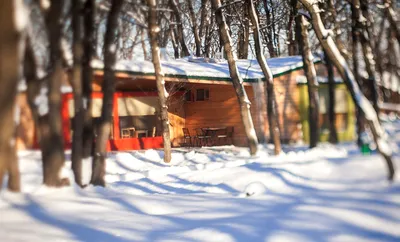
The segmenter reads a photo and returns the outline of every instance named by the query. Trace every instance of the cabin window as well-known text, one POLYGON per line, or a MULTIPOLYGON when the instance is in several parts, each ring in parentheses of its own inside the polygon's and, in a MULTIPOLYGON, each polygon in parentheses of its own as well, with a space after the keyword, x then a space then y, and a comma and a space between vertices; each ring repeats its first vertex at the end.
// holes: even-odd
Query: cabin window
MULTIPOLYGON (((334 110, 336 117, 336 127, 339 132, 346 130, 348 126, 347 119, 349 110, 348 109, 348 101, 346 91, 342 89, 335 89, 335 110, 334 110)), ((328 88, 319 88, 319 101, 320 123, 320 127, 323 132, 329 130, 329 124, 328 107, 329 103, 328 88)))
POLYGON ((158 118, 157 114, 159 113, 158 102, 158 97, 154 96, 145 96, 141 97, 134 96, 130 97, 118 97, 118 105, 119 125, 121 138, 146 137, 152 136, 154 132, 161 130, 161 124, 158 118))
POLYGON ((185 101, 191 102, 192 101, 193 101, 192 95, 192 91, 191 90, 187 90, 185 93, 185 101))
POLYGON ((209 100, 209 89, 197 89, 196 92, 196 101, 204 101, 209 100))

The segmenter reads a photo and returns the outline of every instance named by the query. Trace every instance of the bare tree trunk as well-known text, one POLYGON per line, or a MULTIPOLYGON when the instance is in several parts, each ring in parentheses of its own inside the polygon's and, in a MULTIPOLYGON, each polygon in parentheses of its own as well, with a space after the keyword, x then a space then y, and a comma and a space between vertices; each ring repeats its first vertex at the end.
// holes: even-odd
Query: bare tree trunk
POLYGON ((72 124, 73 133, 72 144, 72 151, 71 158, 72 168, 76 184, 83 188, 82 179, 82 170, 83 140, 84 110, 83 106, 82 69, 83 45, 81 21, 81 14, 82 8, 80 0, 72 0, 72 20, 73 42, 72 50, 73 52, 73 61, 72 76, 71 85, 73 89, 74 101, 74 116, 72 124))
POLYGON ((105 171, 106 145, 110 135, 111 130, 113 103, 115 88, 115 67, 117 47, 114 43, 116 37, 115 30, 118 29, 118 15, 122 6, 123 0, 112 0, 111 7, 107 20, 107 25, 104 40, 104 79, 102 84, 103 102, 100 121, 98 131, 98 136, 96 140, 94 157, 92 165, 92 175, 90 183, 94 185, 105 186, 105 179, 104 181, 105 171))
POLYGON ((369 85, 369 89, 371 93, 371 99, 374 108, 377 113, 381 112, 380 111, 378 103, 379 99, 379 95, 377 82, 381 83, 380 79, 380 75, 377 74, 376 67, 375 59, 373 53, 372 42, 370 38, 369 23, 370 19, 369 16, 363 16, 363 13, 368 14, 368 3, 364 0, 354 0, 353 3, 354 4, 357 17, 358 24, 362 27, 360 35, 360 43, 362 47, 363 54, 367 72, 369 77, 368 83, 369 85))
POLYGON ((39 118, 39 127, 41 135, 40 140, 40 144, 42 152, 43 166, 43 179, 45 185, 57 187, 70 184, 68 178, 60 179, 60 172, 65 160, 64 151, 64 143, 62 131, 61 106, 61 88, 63 77, 63 64, 61 46, 61 36, 63 25, 62 19, 64 3, 63 1, 53 0, 46 18, 46 25, 48 30, 50 55, 50 68, 49 75, 45 80, 48 87, 47 100, 48 98, 48 113, 40 117, 39 118))
POLYGON ((183 23, 181 17, 182 14, 180 10, 179 11, 178 2, 177 4, 176 0, 169 0, 170 4, 171 7, 173 11, 177 22, 178 34, 178 38, 180 42, 182 50, 183 51, 181 53, 185 56, 189 56, 190 54, 189 50, 185 42, 184 32, 183 27, 183 23))
POLYGON ((267 47, 271 58, 274 57, 278 56, 274 43, 274 39, 273 35, 275 34, 273 29, 272 27, 274 24, 271 19, 271 12, 268 6, 268 2, 267 0, 263 0, 264 8, 267 21, 267 25, 271 27, 266 28, 264 32, 267 37, 266 44, 267 42, 267 47))
MULTIPOLYGON (((241 59, 247 59, 248 57, 249 38, 250 34, 249 27, 249 21, 244 11, 243 16, 244 14, 244 19, 242 25, 239 30, 238 37, 238 58, 241 59)), ((246 6, 245 5, 243 10, 246 10, 250 7, 246 6)))
POLYGON ((243 85, 243 80, 238 70, 236 63, 236 57, 233 53, 232 48, 231 38, 229 34, 229 30, 222 12, 220 0, 212 0, 212 4, 215 14, 216 20, 219 26, 219 30, 222 40, 224 44, 224 49, 227 56, 230 73, 232 80, 237 96, 240 108, 240 112, 243 124, 247 138, 250 150, 250 154, 252 155, 256 154, 258 142, 255 131, 254 126, 250 112, 250 106, 251 104, 247 96, 245 89, 243 85))
MULTIPOLYGON (((359 70, 359 57, 358 55, 359 51, 358 49, 360 40, 359 35, 360 37, 360 28, 359 23, 357 19, 360 16, 357 16, 357 11, 356 13, 354 4, 351 4, 352 16, 352 29, 351 33, 352 39, 352 51, 353 71, 355 79, 360 87, 362 92, 363 88, 363 84, 360 77, 359 70)), ((360 147, 362 143, 361 137, 363 136, 361 135, 365 130, 365 120, 361 111, 357 109, 357 123, 356 121, 357 129, 357 143, 360 147)))
POLYGON ((207 21, 207 4, 209 0, 201 0, 201 11, 200 24, 199 35, 201 44, 203 41, 203 37, 206 32, 205 29, 205 24, 207 21))
POLYGON ((214 17, 211 16, 210 19, 210 21, 207 21, 206 28, 205 46, 205 56, 209 58, 210 56, 211 58, 211 48, 212 34, 214 23, 214 17))
POLYGON ((187 5, 188 3, 190 17, 192 24, 192 29, 194 36, 196 48, 196 56, 199 57, 201 56, 201 42, 199 34, 198 26, 197 24, 196 17, 193 6, 192 1, 193 0, 187 0, 187 5))
POLYGON ((91 66, 91 60, 95 53, 96 40, 94 23, 95 19, 95 0, 87 0, 84 6, 83 12, 84 14, 84 38, 83 40, 84 50, 82 62, 82 88, 84 101, 83 102, 84 113, 83 136, 83 145, 83 149, 82 153, 84 158, 91 157, 94 145, 94 134, 92 112, 92 86, 93 72, 91 66))
POLYGON ((174 51, 174 55, 175 59, 178 59, 180 56, 179 51, 179 47, 175 37, 175 30, 173 29, 171 29, 170 33, 171 37, 171 40, 174 51))
POLYGON ((400 21, 398 21, 396 12, 393 7, 393 3, 392 0, 384 0, 385 11, 386 17, 388 20, 390 24, 391 28, 395 35, 400 48, 400 25, 397 23, 400 21))
POLYGON ((272 72, 267 63, 263 54, 263 48, 260 36, 260 29, 256 12, 254 5, 253 0, 247 0, 248 9, 250 18, 253 26, 253 34, 255 45, 255 49, 257 60, 262 70, 266 80, 265 84, 265 88, 267 108, 267 113, 270 130, 270 135, 273 141, 274 145, 274 151, 277 156, 281 151, 280 133, 279 129, 278 116, 276 108, 276 102, 274 92, 274 83, 273 76, 272 72))
POLYGON ((395 168, 392 161, 392 151, 389 144, 387 136, 378 119, 378 116, 373 107, 361 91, 355 79, 353 74, 345 60, 339 51, 329 31, 325 29, 320 16, 321 11, 318 6, 318 2, 315 0, 300 0, 306 8, 311 14, 313 28, 322 46, 341 75, 347 86, 357 107, 364 113, 368 124, 372 132, 375 142, 377 145, 378 150, 384 158, 387 164, 389 173, 388 174, 388 179, 393 180, 395 172, 395 168))
POLYGON ((144 58, 144 60, 148 60, 148 58, 145 42, 145 32, 143 31, 145 31, 142 27, 141 32, 141 42, 144 58))
POLYGON ((336 127, 335 102, 336 104, 335 95, 335 88, 334 71, 332 63, 325 51, 324 54, 328 75, 328 92, 329 106, 327 112, 328 110, 329 126, 329 142, 333 144, 337 144, 338 143, 338 139, 336 127))
POLYGON ((149 35, 151 44, 151 48, 153 63, 155 71, 159 101, 160 113, 161 118, 163 135, 164 147, 164 162, 169 163, 171 160, 171 146, 169 125, 167 99, 169 95, 165 87, 165 82, 160 61, 160 53, 157 40, 159 29, 157 22, 156 0, 147 0, 147 2, 149 9, 148 21, 149 25, 149 35))
POLYGON ((309 42, 309 38, 308 29, 309 23, 302 14, 296 17, 297 33, 300 44, 299 48, 302 56, 303 62, 304 67, 303 68, 307 79, 309 102, 309 128, 310 144, 310 148, 313 148, 317 146, 319 139, 319 96, 318 91, 319 85, 316 77, 316 73, 313 61, 313 56, 311 52, 311 47, 309 42))
POLYGON ((2 187, 3 176, 8 173, 8 190, 15 192, 20 192, 20 176, 18 166, 18 162, 16 154, 15 139, 15 125, 14 116, 16 101, 17 89, 17 85, 21 77, 20 67, 22 58, 24 51, 23 31, 27 22, 15 22, 26 17, 19 14, 28 14, 23 11, 24 5, 23 1, 19 0, 5 0, 0 3, 0 81, 0 158, 0 191, 2 187))
POLYGON ((290 3, 290 7, 288 27, 287 31, 288 31, 287 39, 288 47, 288 52, 289 56, 293 56, 297 54, 298 54, 298 52, 296 46, 296 40, 295 42, 296 35, 293 30, 293 24, 295 24, 295 18, 297 14, 297 0, 291 0, 290 3))

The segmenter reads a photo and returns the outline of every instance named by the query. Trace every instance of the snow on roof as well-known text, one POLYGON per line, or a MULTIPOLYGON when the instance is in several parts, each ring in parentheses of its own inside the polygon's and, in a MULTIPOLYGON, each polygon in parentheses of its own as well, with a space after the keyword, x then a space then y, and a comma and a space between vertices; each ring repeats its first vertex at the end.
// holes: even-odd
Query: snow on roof
MULTIPOLYGON (((213 59, 190 57, 173 60, 165 60, 161 61, 164 74, 168 77, 180 77, 194 79, 230 80, 229 68, 226 60, 220 61, 213 59)), ((303 67, 302 56, 291 56, 289 57, 269 58, 267 62, 274 76, 278 76, 303 67)), ((116 63, 115 70, 121 72, 127 72, 140 75, 154 75, 154 70, 153 63, 149 61, 120 60, 116 63)), ((237 60, 237 65, 240 73, 243 79, 248 82, 254 82, 261 78, 264 78, 262 71, 256 60, 237 60)), ((102 61, 98 60, 93 60, 91 64, 94 69, 103 69, 104 65, 102 61)), ((314 62, 319 62, 320 58, 314 58, 314 62)))

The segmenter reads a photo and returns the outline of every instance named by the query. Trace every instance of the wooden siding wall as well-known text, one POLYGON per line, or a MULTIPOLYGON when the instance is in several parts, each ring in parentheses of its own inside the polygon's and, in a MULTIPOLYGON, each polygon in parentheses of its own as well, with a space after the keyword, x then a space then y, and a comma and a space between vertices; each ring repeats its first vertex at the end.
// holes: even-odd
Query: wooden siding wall
POLYGON ((172 144, 175 147, 180 145, 181 141, 181 137, 183 137, 183 132, 182 128, 185 127, 185 118, 184 101, 182 96, 178 95, 173 95, 169 98, 168 103, 168 116, 170 124, 170 136, 172 144))
MULTIPOLYGON (((247 145, 244 129, 241 121, 237 99, 234 89, 231 85, 193 84, 190 87, 192 93, 196 93, 196 89, 207 88, 210 90, 210 97, 208 101, 203 101, 185 102, 186 126, 189 131, 194 137, 196 128, 209 127, 234 126, 234 135, 233 139, 234 145, 241 146, 247 145)), ((297 87, 296 76, 303 75, 303 70, 297 70, 285 75, 280 76, 275 78, 275 92, 279 117, 279 124, 281 132, 281 138, 283 142, 287 142, 296 141, 302 138, 299 104, 299 92, 297 87)), ((269 140, 269 130, 265 106, 261 105, 257 105, 253 86, 263 89, 258 91, 257 97, 260 95, 264 97, 263 85, 246 86, 246 91, 251 103, 251 113, 258 138, 265 136, 269 140), (261 117, 259 117, 258 108, 261 107, 261 117)), ((174 137, 175 139, 182 138, 180 137, 174 137)))

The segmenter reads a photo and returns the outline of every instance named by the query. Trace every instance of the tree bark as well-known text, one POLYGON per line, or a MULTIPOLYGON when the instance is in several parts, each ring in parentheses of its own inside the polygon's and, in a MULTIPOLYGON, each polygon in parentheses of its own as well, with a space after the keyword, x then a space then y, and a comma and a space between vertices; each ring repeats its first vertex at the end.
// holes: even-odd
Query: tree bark
POLYGON ((190 17, 192 24, 192 29, 194 36, 196 48, 196 56, 199 57, 201 56, 201 42, 199 34, 198 26, 197 24, 196 17, 193 6, 192 1, 193 0, 187 0, 187 5, 188 3, 190 17))
POLYGON ((291 56, 297 55, 299 51, 297 51, 295 37, 296 39, 296 34, 292 33, 294 32, 296 32, 292 30, 297 28, 293 28, 293 24, 295 24, 296 26, 295 19, 295 18, 297 14, 297 0, 290 0, 290 8, 288 26, 288 33, 287 37, 288 49, 288 55, 291 56))
MULTIPOLYGON (((61 104, 61 88, 63 77, 63 64, 61 46, 61 37, 63 25, 62 19, 64 3, 63 1, 53 0, 46 18, 46 24, 48 32, 50 55, 50 69, 48 77, 44 79, 48 89, 47 95, 48 105, 48 113, 43 112, 39 118, 40 144, 42 152, 43 168, 43 181, 46 186, 56 187, 69 185, 69 178, 60 179, 60 172, 64 164, 65 159, 64 152, 64 143, 62 131, 61 104)), ((41 91, 44 96, 45 91, 43 88, 41 91)), ((42 109, 47 107, 38 107, 42 109)))
POLYGON ((207 6, 208 0, 201 0, 201 9, 200 24, 199 35, 201 44, 203 41, 203 37, 206 32, 205 29, 205 24, 207 21, 207 6))
POLYGON ((169 0, 170 4, 171 7, 174 13, 177 23, 178 34, 178 38, 180 42, 182 50, 181 54, 182 53, 185 56, 189 56, 190 54, 189 50, 185 42, 184 32, 183 27, 183 23, 181 17, 181 11, 179 10, 178 3, 175 1, 177 0, 169 0))
POLYGON ((369 28, 370 24, 367 22, 370 21, 369 16, 364 16, 364 14, 368 14, 368 9, 366 0, 353 0, 353 4, 355 7, 358 25, 362 28, 360 34, 360 43, 362 47, 362 50, 364 58, 366 70, 368 74, 368 84, 371 95, 370 96, 374 108, 377 113, 381 112, 380 111, 378 103, 379 97, 378 87, 377 83, 381 83, 380 77, 377 73, 376 68, 376 64, 373 52, 372 43, 370 36, 370 32, 369 28))
POLYGON ((395 10, 394 11, 392 0, 384 0, 385 12, 386 17, 388 20, 390 24, 391 28, 395 35, 399 46, 400 48, 400 26, 399 24, 398 17, 395 10))
POLYGON ((211 57, 211 48, 212 34, 214 23, 214 17, 211 16, 210 21, 207 21, 206 26, 205 49, 205 56, 209 58, 211 57))
POLYGON ((265 34, 266 38, 267 36, 266 44, 267 42, 267 47, 271 58, 279 56, 278 55, 278 54, 274 44, 274 34, 275 36, 274 30, 272 26, 274 25, 273 21, 271 19, 271 12, 269 7, 268 6, 268 2, 267 0, 263 0, 264 8, 267 21, 267 23, 266 23, 269 27, 264 30, 265 34))
POLYGON ((83 149, 82 153, 84 159, 85 158, 92 156, 94 144, 94 134, 92 112, 92 87, 93 71, 91 67, 91 61, 95 53, 96 40, 94 23, 95 21, 95 0, 87 0, 84 6, 83 12, 84 14, 84 36, 83 40, 84 50, 82 62, 82 88, 84 101, 83 103, 84 113, 83 136, 83 149))
POLYGON ((146 48, 145 39, 145 33, 143 27, 141 30, 141 42, 144 58, 144 60, 148 60, 148 56, 146 48))
POLYGON ((332 63, 325 51, 324 53, 325 61, 328 74, 328 92, 329 106, 327 112, 328 110, 329 128, 329 142, 333 144, 337 144, 338 143, 338 139, 336 127, 336 123, 335 106, 336 102, 335 95, 335 88, 334 71, 332 63))
POLYGON ((280 133, 279 129, 278 116, 276 108, 276 103, 274 91, 274 83, 273 76, 272 72, 267 63, 263 54, 263 48, 260 36, 260 29, 256 12, 254 5, 253 0, 247 0, 247 3, 249 12, 249 16, 252 23, 253 31, 253 36, 255 45, 255 49, 257 60, 262 70, 266 80, 265 83, 265 89, 268 121, 270 129, 270 136, 273 141, 274 145, 274 149, 275 155, 278 155, 281 151, 280 133))
POLYGON ((377 145, 378 150, 384 158, 388 167, 388 179, 393 181, 395 170, 392 160, 392 151, 389 144, 387 136, 378 119, 378 116, 373 107, 361 91, 355 79, 353 74, 345 60, 339 51, 329 31, 325 29, 320 16, 321 11, 316 0, 300 0, 301 2, 311 14, 313 28, 324 50, 325 50, 342 77, 346 85, 352 96, 354 102, 363 113, 372 132, 375 142, 377 145))
MULTIPOLYGON (((100 121, 98 129, 98 136, 95 145, 95 152, 92 167, 92 174, 90 183, 96 186, 105 186, 105 179, 104 181, 105 171, 106 145, 111 132, 112 114, 114 102, 113 102, 115 90, 115 68, 117 48, 114 41, 116 37, 115 30, 118 29, 118 15, 122 6, 123 0, 112 0, 111 7, 107 20, 107 25, 104 40, 104 79, 102 84, 103 102, 100 121)), ((115 132, 120 132, 116 130, 115 132)))
POLYGON ((212 0, 212 6, 215 12, 216 21, 219 26, 219 32, 224 45, 224 48, 228 61, 231 79, 237 95, 238 101, 240 108, 240 112, 248 143, 251 155, 256 154, 258 142, 255 131, 254 126, 250 112, 250 106, 251 104, 247 96, 245 89, 243 85, 243 80, 238 70, 236 63, 236 56, 233 54, 231 38, 229 34, 229 30, 222 12, 220 0, 212 0))
MULTIPOLYGON (((243 13, 244 17, 244 19, 242 25, 239 30, 238 37, 238 58, 241 59, 247 59, 248 57, 249 38, 250 34, 249 27, 249 21, 245 13, 243 13)), ((244 10, 246 10, 250 7, 246 6, 245 5, 244 10)))
POLYGON ((309 23, 303 15, 296 16, 297 34, 299 41, 299 48, 302 56, 303 62, 303 67, 307 80, 308 91, 309 101, 309 126, 310 148, 313 148, 317 146, 319 139, 319 96, 318 92, 319 84, 316 77, 316 73, 313 60, 313 56, 311 52, 311 47, 309 42, 309 38, 308 29, 309 23))
POLYGON ((82 172, 83 140, 84 110, 83 105, 82 68, 83 46, 83 41, 81 33, 82 32, 81 21, 81 12, 82 8, 80 0, 72 0, 72 20, 73 42, 72 50, 73 52, 73 61, 71 85, 73 90, 74 102, 74 115, 72 125, 73 132, 72 143, 72 151, 71 158, 72 168, 76 184, 83 188, 82 179, 82 172))
POLYGON ((14 114, 16 105, 17 85, 21 78, 20 73, 20 67, 23 54, 24 43, 23 38, 24 29, 27 21, 17 22, 15 20, 27 17, 20 14, 28 14, 24 11, 24 3, 20 0, 5 0, 0 3, 0 80, 0 155, 0 191, 2 188, 3 176, 8 173, 8 181, 7 185, 9 190, 15 192, 20 192, 20 177, 16 152, 15 141, 15 127, 14 114))
POLYGON ((171 160, 171 146, 169 125, 168 112, 167 99, 169 95, 165 87, 165 82, 160 61, 160 50, 157 42, 157 38, 159 30, 159 27, 157 23, 157 19, 156 0, 146 0, 149 8, 148 20, 149 26, 149 36, 150 40, 153 63, 155 71, 159 101, 160 114, 162 125, 163 138, 164 146, 164 162, 169 163, 171 160))
MULTIPOLYGON (((359 58, 358 54, 359 50, 358 49, 360 40, 359 35, 360 37, 360 28, 357 18, 360 18, 357 15, 354 4, 351 4, 352 16, 351 34, 352 40, 352 51, 353 71, 355 79, 360 87, 361 87, 361 92, 363 92, 363 85, 359 72, 359 58)), ((365 132, 365 120, 361 111, 357 109, 357 123, 356 121, 357 129, 357 143, 360 147, 362 143, 361 137, 363 132, 365 132)))
POLYGON ((171 29, 170 33, 171 37, 171 40, 174 51, 174 55, 175 59, 178 59, 180 56, 179 51, 179 47, 175 37, 175 30, 173 29, 171 29))

